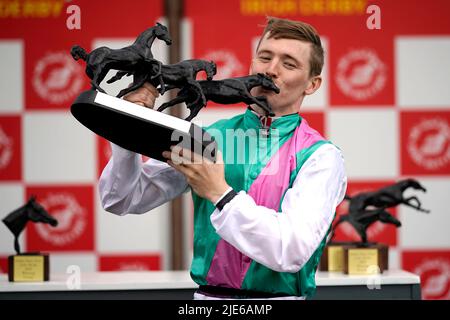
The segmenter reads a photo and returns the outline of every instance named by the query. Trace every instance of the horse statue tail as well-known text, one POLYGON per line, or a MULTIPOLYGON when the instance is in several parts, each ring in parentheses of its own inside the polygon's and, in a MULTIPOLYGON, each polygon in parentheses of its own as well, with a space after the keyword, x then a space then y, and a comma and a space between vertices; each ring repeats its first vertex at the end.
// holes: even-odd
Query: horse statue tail
POLYGON ((81 58, 82 60, 86 61, 87 59, 88 54, 87 53, 81 46, 76 45, 71 48, 71 54, 74 59, 77 60, 81 58))

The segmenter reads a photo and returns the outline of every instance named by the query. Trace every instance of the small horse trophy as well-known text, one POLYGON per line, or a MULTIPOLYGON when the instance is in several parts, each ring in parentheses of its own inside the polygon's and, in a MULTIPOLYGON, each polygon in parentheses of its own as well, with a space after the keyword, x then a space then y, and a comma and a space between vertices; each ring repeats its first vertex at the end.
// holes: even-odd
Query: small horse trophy
POLYGON ((78 121, 95 133, 124 148, 160 161, 167 161, 162 156, 162 152, 177 144, 184 148, 188 148, 214 162, 216 157, 217 145, 213 137, 200 127, 190 122, 209 101, 224 104, 244 103, 257 105, 268 115, 274 115, 265 96, 253 96, 249 91, 254 87, 258 86, 279 94, 279 89, 268 75, 259 74, 243 77, 219 80, 212 80, 217 70, 215 62, 196 59, 185 60, 174 64, 165 65, 154 58, 151 48, 155 39, 163 40, 169 46, 172 41, 167 28, 158 23, 140 34, 132 45, 119 49, 111 49, 107 47, 100 47, 89 53, 77 44, 71 48, 71 55, 76 60, 83 59, 86 63, 86 74, 91 80, 91 89, 80 94, 71 107, 71 112, 78 121), (162 95, 168 90, 179 89, 177 96, 169 102, 163 104, 157 111, 120 99, 128 93, 142 86, 146 82, 151 83, 162 95), (126 76, 134 76, 132 85, 120 91, 116 97, 107 94, 101 85, 109 70, 117 70, 116 74, 105 82, 112 83, 126 76), (190 112, 185 120, 160 112, 179 103, 185 103, 190 112), (206 80, 197 80, 197 74, 203 70, 206 74, 206 80))
POLYGON ((58 225, 58 221, 54 218, 37 202, 33 195, 26 204, 11 212, 2 220, 14 236, 14 248, 17 254, 8 257, 8 277, 10 282, 24 282, 49 281, 49 255, 45 253, 35 252, 25 253, 21 253, 19 241, 19 236, 26 226, 29 221, 49 224, 54 227, 58 225))
POLYGON ((372 192, 362 192, 351 197, 346 195, 345 199, 349 201, 349 210, 348 214, 341 215, 339 219, 332 228, 331 236, 331 240, 326 247, 320 263, 320 270, 329 271, 342 271, 347 274, 366 274, 381 273, 389 268, 388 252, 389 248, 387 245, 368 241, 367 230, 371 225, 378 221, 387 224, 391 224, 398 228, 402 223, 390 213, 387 209, 402 204, 424 213, 429 213, 430 211, 422 208, 421 203, 416 196, 405 197, 403 193, 406 189, 411 188, 424 192, 427 190, 417 181, 413 179, 405 179, 393 184, 372 192), (361 239, 359 242, 332 242, 336 228, 343 222, 349 223, 356 231, 361 239))

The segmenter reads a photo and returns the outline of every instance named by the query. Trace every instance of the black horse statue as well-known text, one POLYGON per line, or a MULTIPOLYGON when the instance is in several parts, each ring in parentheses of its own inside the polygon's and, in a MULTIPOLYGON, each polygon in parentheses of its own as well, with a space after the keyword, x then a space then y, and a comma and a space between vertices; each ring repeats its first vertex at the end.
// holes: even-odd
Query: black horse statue
POLYGON ((351 224, 355 229, 361 238, 363 244, 367 244, 367 230, 371 225, 377 221, 381 222, 395 225, 397 227, 401 227, 401 222, 383 208, 377 208, 379 209, 361 211, 357 213, 351 212, 346 215, 341 215, 339 219, 332 229, 335 230, 339 224, 343 222, 347 222, 351 224))
MULTIPOLYGON (((153 58, 151 47, 156 38, 163 40, 168 46, 172 42, 167 28, 159 23, 155 24, 157 25, 147 29, 140 34, 132 45, 119 49, 111 49, 104 46, 93 50, 92 52, 88 53, 81 47, 77 45, 72 47, 71 54, 75 60, 81 59, 86 61, 86 73, 91 80, 92 88, 104 93, 106 92, 100 86, 100 84, 106 76, 109 70, 134 71, 137 76, 140 72, 136 67, 140 65, 140 62, 145 61, 149 63, 156 63, 160 69, 161 63, 153 58)), ((145 72, 143 69, 141 72, 145 72)))
MULTIPOLYGON (((256 104, 266 111, 266 113, 273 116, 273 112, 265 96, 259 96, 255 97, 249 93, 253 87, 260 86, 265 89, 279 93, 279 89, 274 83, 270 77, 259 72, 258 74, 242 77, 219 80, 207 80, 198 82, 207 101, 211 101, 222 104, 233 104, 242 102, 248 104, 256 104)), ((161 111, 176 104, 185 102, 187 106, 191 111, 189 116, 184 120, 191 121, 206 104, 194 91, 193 93, 190 87, 183 87, 174 99, 161 105, 157 111, 161 111)))
MULTIPOLYGON (((134 82, 132 86, 121 91, 117 97, 121 97, 127 93, 143 85, 145 81, 148 81, 156 87, 160 84, 162 85, 159 90, 162 95, 167 90, 175 88, 182 88, 187 86, 193 89, 196 93, 200 95, 201 99, 206 102, 202 89, 197 81, 196 82, 197 74, 201 71, 206 71, 207 79, 211 80, 217 72, 216 64, 212 61, 208 61, 197 59, 190 59, 174 64, 158 66, 157 64, 145 62, 140 66, 140 70, 147 69, 147 74, 143 77, 138 77, 134 73, 134 82)), ((111 83, 120 79, 125 75, 130 75, 134 72, 124 72, 118 71, 117 74, 106 82, 111 83)))
POLYGON ((419 182, 413 179, 404 179, 392 185, 385 187, 373 192, 361 193, 352 197, 346 196, 346 199, 350 200, 349 209, 350 212, 357 212, 365 209, 369 206, 372 206, 380 208, 387 208, 396 206, 402 204, 410 207, 425 213, 429 213, 430 211, 422 208, 421 203, 417 197, 413 196, 406 198, 402 195, 406 189, 411 188, 425 192, 427 191, 419 182))
POLYGON ((2 220, 5 224, 11 231, 15 238, 14 243, 14 247, 17 254, 20 254, 20 246, 18 240, 20 234, 26 226, 28 221, 45 223, 53 226, 57 226, 58 221, 49 214, 36 200, 33 195, 27 202, 26 204, 22 206, 10 213, 2 220))

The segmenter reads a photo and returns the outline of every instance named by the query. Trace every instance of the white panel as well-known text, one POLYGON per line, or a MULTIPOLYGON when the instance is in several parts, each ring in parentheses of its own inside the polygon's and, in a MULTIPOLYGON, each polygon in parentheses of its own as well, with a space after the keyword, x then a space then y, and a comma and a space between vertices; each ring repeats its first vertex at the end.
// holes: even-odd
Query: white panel
POLYGON ((426 193, 410 189, 404 192, 406 197, 415 196, 421 201, 423 208, 431 210, 429 214, 423 213, 403 205, 399 205, 399 218, 403 225, 399 228, 400 240, 399 245, 405 249, 427 249, 432 248, 434 249, 450 247, 450 234, 449 230, 450 222, 450 211, 447 201, 450 194, 450 179, 438 178, 418 178, 417 180, 427 189, 426 193))
POLYGON ((55 183, 59 182, 70 183, 85 183, 94 181, 95 177, 95 163, 96 155, 94 135, 91 131, 82 125, 68 112, 28 112, 24 117, 24 138, 23 142, 24 148, 24 158, 25 180, 29 183, 55 183))
POLYGON ((97 271, 97 258, 95 254, 91 254, 87 253, 83 254, 76 254, 74 253, 68 254, 50 253, 50 268, 51 274, 67 274, 68 279, 74 272, 75 268, 70 266, 75 266, 77 270, 79 269, 81 273, 81 277, 83 276, 83 272, 93 272, 97 271))
POLYGON ((104 210, 101 206, 100 198, 98 194, 98 189, 96 186, 96 229, 95 231, 97 252, 102 254, 107 253, 116 253, 120 254, 127 253, 142 253, 161 252, 163 257, 163 269, 168 270, 170 241, 169 234, 170 204, 168 203, 143 214, 130 214, 123 216, 119 216, 104 210))
POLYGON ((192 46, 193 42, 192 31, 192 21, 188 18, 183 18, 181 22, 182 25, 181 30, 181 54, 182 60, 192 59, 193 57, 193 50, 192 46))
POLYGON ((354 108, 348 109, 330 110, 327 115, 328 117, 328 136, 334 144, 338 146, 343 152, 348 178, 380 178, 378 179, 397 177, 399 170, 398 147, 398 123, 396 110, 382 109, 358 110, 354 108))
MULTIPOLYGON (((13 183, 2 183, 0 186, 0 202, 1 208, 0 217, 0 221, 7 215, 16 209, 20 207, 25 204, 24 199, 24 189, 22 185, 13 183)), ((0 255, 10 255, 15 254, 14 245, 14 237, 12 233, 6 226, 2 221, 0 224, 0 255)), ((19 237, 19 242, 22 252, 26 251, 25 245, 25 241, 26 231, 24 230, 19 237)))
POLYGON ((401 269, 400 260, 401 259, 399 250, 394 247, 389 247, 388 254, 388 268, 392 270, 393 269, 397 269, 395 270, 401 269))
POLYGON ((23 59, 24 61, 23 42, 20 40, 2 40, 0 43, 0 53, 1 57, 0 62, 0 69, 2 73, 0 79, 0 113, 5 113, 18 112, 24 109, 23 103, 24 91, 23 87, 24 81, 24 66, 23 59))
POLYGON ((432 106, 441 106, 450 110, 450 92, 449 88, 450 78, 450 37, 428 37, 397 37, 395 40, 396 64, 396 72, 397 104, 406 109, 421 109, 432 106))
MULTIPOLYGON (((321 37, 322 45, 325 51, 325 55, 324 66, 322 70, 322 83, 320 89, 312 95, 306 96, 302 104, 302 111, 314 111, 323 110, 329 103, 329 87, 328 83, 329 75, 328 66, 329 62, 328 55, 328 39, 325 37, 321 37)), ((252 50, 251 55, 254 56, 260 37, 256 37, 252 39, 252 44, 251 46, 252 50)))

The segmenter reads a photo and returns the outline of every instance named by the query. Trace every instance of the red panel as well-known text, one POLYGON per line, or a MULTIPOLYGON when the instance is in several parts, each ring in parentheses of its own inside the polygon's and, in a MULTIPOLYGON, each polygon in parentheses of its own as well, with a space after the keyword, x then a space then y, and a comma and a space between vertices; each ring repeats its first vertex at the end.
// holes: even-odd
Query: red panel
POLYGON ((326 138, 326 132, 324 120, 324 113, 322 112, 300 112, 300 115, 308 122, 309 126, 316 130, 323 136, 326 138))
POLYGON ((401 150, 401 173, 404 175, 450 175, 450 111, 427 111, 425 112, 401 112, 400 115, 401 138, 400 142, 401 150))
POLYGON ((416 274, 420 275, 422 296, 423 299, 441 299, 450 300, 450 251, 429 250, 431 251, 405 251, 402 255, 402 268, 416 274))
POLYGON ((22 178, 22 153, 21 120, 20 116, 0 116, 0 181, 13 181, 11 180, 20 181, 22 178))
POLYGON ((36 224, 29 223, 27 227, 26 247, 27 251, 89 251, 94 250, 94 215, 93 186, 35 186, 26 188, 27 198, 33 195, 37 195, 37 200, 52 216, 58 220, 58 226, 54 227, 47 224, 36 223, 36 224))
MULTIPOLYGON (((26 109, 59 109, 68 110, 74 100, 80 92, 89 88, 88 79, 84 72, 84 63, 78 62, 73 59, 70 54, 70 47, 75 44, 74 40, 69 37, 55 42, 51 37, 47 40, 40 38, 27 39, 25 43, 25 75, 26 109)), ((84 46, 89 51, 90 47, 84 46)))
POLYGON ((337 35, 330 40, 329 50, 330 54, 330 104, 333 106, 354 106, 358 107, 367 106, 373 107, 378 106, 394 105, 394 90, 393 37, 385 34, 377 33, 370 33, 367 29, 354 36, 358 38, 356 43, 354 37, 348 37, 348 34, 342 35, 337 35))
POLYGON ((0 274, 7 274, 8 272, 8 258, 6 257, 0 257, 0 274))
POLYGON ((152 255, 126 255, 104 256, 99 256, 99 265, 100 271, 132 271, 155 270, 161 270, 161 254, 154 254, 152 255))

